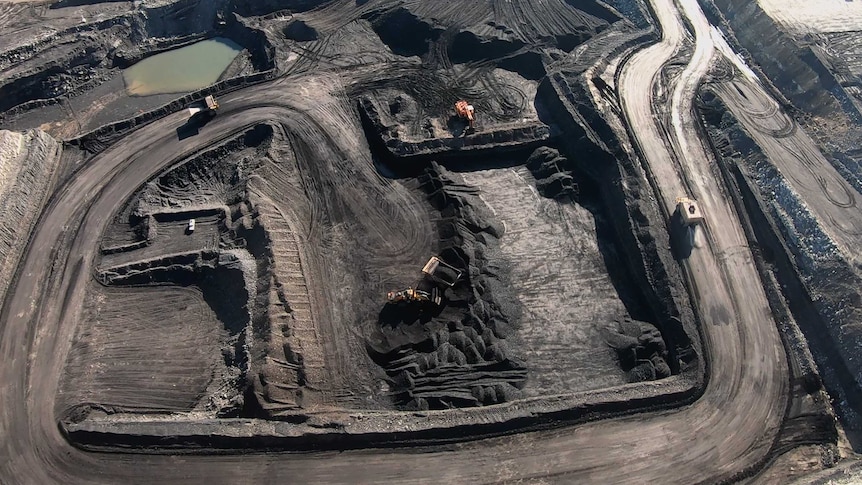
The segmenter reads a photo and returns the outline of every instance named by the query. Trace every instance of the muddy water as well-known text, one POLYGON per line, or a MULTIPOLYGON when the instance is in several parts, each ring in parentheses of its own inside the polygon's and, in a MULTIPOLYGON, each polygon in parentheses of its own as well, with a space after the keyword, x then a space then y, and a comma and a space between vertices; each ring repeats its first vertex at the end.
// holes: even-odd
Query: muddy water
POLYGON ((133 95, 147 95, 193 91, 214 83, 243 48, 229 39, 219 37, 198 42, 187 46, 162 53, 147 58, 122 71, 127 91, 133 95))

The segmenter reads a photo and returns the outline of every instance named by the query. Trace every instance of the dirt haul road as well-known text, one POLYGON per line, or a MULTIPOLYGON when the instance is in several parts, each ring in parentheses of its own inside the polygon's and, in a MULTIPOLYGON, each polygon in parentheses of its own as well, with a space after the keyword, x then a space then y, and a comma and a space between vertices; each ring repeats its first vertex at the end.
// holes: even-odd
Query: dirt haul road
MULTIPOLYGON (((685 186, 679 174, 688 173, 693 194, 701 200, 710 223, 703 246, 695 250, 688 265, 704 317, 704 330, 711 375, 704 396, 692 405, 676 410, 594 422, 575 427, 418 450, 372 450, 301 455, 263 454, 217 456, 183 456, 85 453, 70 446, 57 429, 53 406, 57 383, 74 332, 85 279, 89 278, 100 229, 118 205, 142 183, 178 159, 257 122, 307 116, 300 110, 292 109, 290 100, 276 95, 288 83, 302 83, 297 78, 249 88, 222 98, 224 111, 197 136, 178 142, 174 130, 186 120, 181 112, 138 130, 86 164, 59 192, 42 217, 3 310, 0 349, 4 364, 0 373, 0 475, 5 483, 170 483, 174 482, 253 483, 279 479, 300 482, 370 483, 489 482, 543 477, 554 481, 592 483, 691 483, 727 479, 755 464, 766 455, 785 409, 784 397, 788 385, 783 350, 734 215, 711 176, 699 143, 688 142, 691 154, 676 165, 654 127, 650 99, 653 75, 679 46, 683 38, 682 27, 670 0, 655 0, 654 5, 664 27, 665 39, 645 53, 632 59, 631 72, 640 74, 640 80, 623 81, 629 116, 668 206, 685 186)), ((689 83, 697 82, 708 55, 690 68, 689 83)))
POLYGON ((862 234, 862 216, 854 190, 819 150, 815 141, 804 131, 798 128, 795 121, 782 111, 779 106, 758 83, 745 77, 715 85, 717 91, 771 161, 776 164, 809 209, 816 214, 818 222, 848 261, 858 268, 861 264, 859 247, 862 234))

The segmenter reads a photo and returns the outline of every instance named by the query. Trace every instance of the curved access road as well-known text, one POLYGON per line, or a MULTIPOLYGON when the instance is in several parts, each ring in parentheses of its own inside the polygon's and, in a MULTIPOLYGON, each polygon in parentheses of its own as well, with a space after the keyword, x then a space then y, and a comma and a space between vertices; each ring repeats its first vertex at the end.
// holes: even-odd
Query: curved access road
MULTIPOLYGON (((44 213, 20 267, 20 277, 11 288, 0 319, 0 479, 4 483, 261 483, 265 482, 368 483, 493 482, 538 479, 571 483, 694 483, 726 479, 758 463, 768 452, 784 412, 788 382, 784 353, 738 224, 709 171, 705 158, 684 159, 669 152, 653 120, 652 81, 686 36, 671 0, 653 1, 666 35, 662 42, 634 57, 623 75, 621 91, 626 93, 626 111, 652 173, 660 183, 661 198, 670 205, 683 188, 688 178, 709 217, 706 247, 696 250, 687 264, 703 316, 705 340, 711 374, 704 396, 692 405, 671 411, 604 420, 551 431, 528 433, 437 448, 353 451, 340 453, 179 456, 83 452, 70 446, 58 430, 54 410, 57 383, 75 327, 85 280, 89 277, 99 229, 116 206, 148 178, 179 159, 253 123, 311 114, 297 105, 303 80, 296 78, 253 87, 222 97, 224 112, 195 137, 178 142, 173 131, 185 121, 180 113, 141 128, 93 159, 63 186, 44 213)), ((696 64, 690 82, 695 82, 702 65, 696 64)))

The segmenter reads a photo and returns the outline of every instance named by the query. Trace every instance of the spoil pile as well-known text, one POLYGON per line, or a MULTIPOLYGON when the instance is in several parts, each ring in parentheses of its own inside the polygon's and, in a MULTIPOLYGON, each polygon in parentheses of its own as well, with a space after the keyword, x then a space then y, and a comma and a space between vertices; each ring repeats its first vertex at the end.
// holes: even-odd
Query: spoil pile
POLYGON ((548 147, 540 147, 534 151, 528 159, 526 165, 536 179, 536 185, 538 190, 543 196, 556 199, 577 198, 577 185, 572 176, 568 171, 568 160, 555 149, 548 147))
POLYGON ((617 352, 623 370, 627 372, 630 382, 650 381, 671 376, 671 370, 667 362, 668 354, 666 345, 659 330, 653 325, 649 323, 636 321, 629 318, 616 322, 619 329, 615 332, 606 331, 606 338, 609 346, 617 352))

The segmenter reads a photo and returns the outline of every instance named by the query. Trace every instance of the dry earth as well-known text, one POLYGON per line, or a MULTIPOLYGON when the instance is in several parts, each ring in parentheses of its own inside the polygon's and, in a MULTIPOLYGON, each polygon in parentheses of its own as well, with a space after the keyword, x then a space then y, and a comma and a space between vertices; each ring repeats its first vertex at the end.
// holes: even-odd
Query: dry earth
POLYGON ((271 479, 324 482, 535 481, 606 483, 786 482, 833 465, 858 442, 853 423, 860 379, 853 353, 861 304, 851 288, 858 274, 858 175, 822 131, 806 131, 819 118, 855 134, 852 91, 830 88, 794 43, 764 54, 763 46, 785 35, 758 6, 740 6, 732 0, 631 2, 425 1, 87 2, 71 1, 0 4, 0 127, 23 131, 0 131, 0 294, 4 295, 0 326, 0 481, 5 483, 254 482, 271 479), (188 96, 129 97, 118 84, 120 70, 148 55, 214 35, 227 36, 248 50, 219 84, 188 96), (386 303, 386 291, 411 287, 441 293, 441 303, 386 303), (681 194, 697 199, 707 219, 695 227, 682 227, 675 203, 681 194), (222 106, 212 120, 189 119, 184 108, 213 92, 222 106), (455 268, 450 286, 420 273, 431 254, 455 268), (454 99, 470 99, 479 113, 475 132, 451 112, 454 99), (745 17, 770 30, 762 39, 734 26, 745 17), (832 396, 851 448, 839 448, 832 396))

